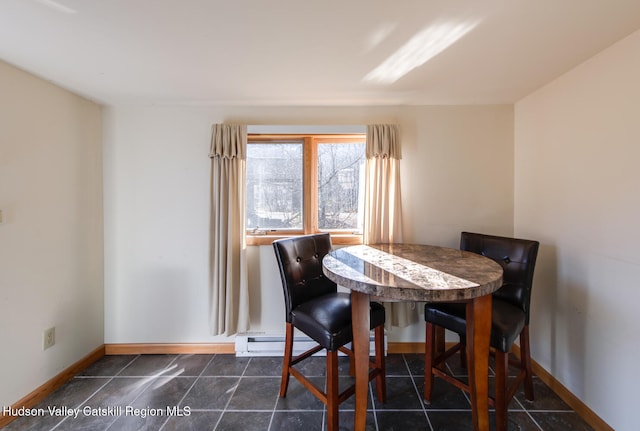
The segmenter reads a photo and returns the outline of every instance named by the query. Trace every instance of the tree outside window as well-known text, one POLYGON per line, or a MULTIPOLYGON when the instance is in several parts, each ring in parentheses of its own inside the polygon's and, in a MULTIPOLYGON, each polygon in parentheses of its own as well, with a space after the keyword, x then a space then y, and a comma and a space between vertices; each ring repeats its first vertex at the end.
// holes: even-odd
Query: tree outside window
POLYGON ((293 136, 249 135, 247 151, 247 193, 246 224, 249 243, 269 243, 274 237, 327 231, 337 235, 351 236, 347 243, 360 242, 363 222, 364 196, 365 141, 364 135, 321 135, 293 136), (261 242, 259 237, 266 237, 261 242))

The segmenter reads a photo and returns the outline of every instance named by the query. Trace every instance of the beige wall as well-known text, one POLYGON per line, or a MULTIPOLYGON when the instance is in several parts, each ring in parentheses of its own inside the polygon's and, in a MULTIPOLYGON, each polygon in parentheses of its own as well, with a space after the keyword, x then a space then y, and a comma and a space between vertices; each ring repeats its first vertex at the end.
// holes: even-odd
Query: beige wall
MULTIPOLYGON (((638 298, 640 193, 638 101, 640 97, 640 32, 635 33, 516 104, 515 115, 511 106, 424 107, 206 108, 119 107, 104 109, 104 213, 102 207, 101 107, 0 62, 0 206, 6 221, 0 228, 0 328, 4 354, 0 356, 0 405, 14 402, 104 342, 212 342, 207 325, 208 140, 211 123, 227 121, 254 124, 362 124, 378 122, 399 122, 403 135, 402 189, 406 240, 456 246, 461 229, 539 239, 542 244, 535 283, 532 324, 533 357, 617 430, 636 429, 633 343, 640 332, 640 319, 634 309, 638 298), (57 345, 42 352, 43 329, 57 327, 57 345), (106 242, 102 243, 102 215, 105 219, 106 242), (102 250, 106 269, 103 291, 102 250)), ((270 247, 254 247, 249 251, 252 330, 274 332, 282 330, 281 291, 270 247)), ((422 341, 422 325, 391 333, 391 340, 422 341)))
POLYGON ((542 244, 533 297, 531 332, 533 357, 616 430, 638 430, 640 423, 637 413, 636 343, 640 329, 638 275, 640 271, 640 191, 640 79, 640 32, 636 32, 516 104, 515 113, 515 234, 538 239, 542 244))
POLYGON ((17 401, 103 343, 103 277, 101 129, 101 110, 99 106, 0 61, 0 208, 7 219, 0 227, 0 325, 2 349, 0 356, 0 405, 8 405, 17 401), (56 326, 56 345, 46 351, 42 350, 43 330, 56 326))
MULTIPOLYGON (((105 339, 106 343, 169 342, 209 342, 217 339, 208 334, 208 272, 209 163, 208 152, 211 124, 217 122, 243 122, 249 124, 364 124, 378 122, 398 122, 403 136, 402 185, 406 240, 457 246, 461 229, 476 229, 491 233, 510 234, 513 230, 513 107, 509 106, 425 107, 205 108, 118 107, 105 109, 105 172, 105 339)), ((265 246, 250 248, 249 256, 252 331, 282 332, 285 323, 281 287, 272 248, 265 246)), ((422 341, 424 324, 394 332, 391 339, 422 341)))

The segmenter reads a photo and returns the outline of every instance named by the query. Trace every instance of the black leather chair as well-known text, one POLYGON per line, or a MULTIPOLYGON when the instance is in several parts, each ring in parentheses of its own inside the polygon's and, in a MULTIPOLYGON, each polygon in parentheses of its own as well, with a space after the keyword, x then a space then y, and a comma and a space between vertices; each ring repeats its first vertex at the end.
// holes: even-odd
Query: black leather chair
MULTIPOLYGON (((353 360, 353 352, 344 346, 352 341, 351 308, 350 293, 337 292, 337 285, 323 274, 322 259, 331 249, 331 235, 323 233, 276 240, 273 244, 280 271, 284 291, 286 314, 286 340, 280 392, 280 397, 285 397, 291 374, 327 406, 328 431, 338 430, 338 406, 356 391, 353 385, 342 392, 338 394, 338 351, 345 353, 353 360), (326 392, 319 388, 293 366, 321 350, 326 348, 326 392), (317 346, 296 357, 292 357, 294 332, 295 327, 317 342, 317 346)), ((385 402, 386 391, 385 380, 384 348, 383 343, 385 314, 384 309, 380 304, 372 302, 370 319, 375 338, 375 362, 370 364, 369 380, 376 378, 377 396, 381 402, 385 402)))
MULTIPOLYGON (((495 397, 490 397, 489 404, 495 406, 497 430, 506 430, 508 404, 523 380, 526 399, 534 400, 530 354, 529 331, 530 301, 533 278, 539 243, 535 241, 464 232, 461 235, 460 249, 487 256, 503 267, 503 286, 492 295, 492 320, 490 346, 496 360, 496 382, 495 397), (511 364, 519 367, 518 376, 508 388, 509 351, 513 343, 519 336, 520 342, 520 361, 511 360, 511 364)), ((468 386, 444 371, 444 361, 459 350, 461 354, 461 363, 465 364, 464 340, 466 328, 465 303, 430 303, 425 305, 426 335, 424 398, 430 402, 434 376, 436 375, 468 392, 468 386), (435 326, 455 331, 460 337, 460 342, 445 352, 443 333, 435 343, 435 326)))

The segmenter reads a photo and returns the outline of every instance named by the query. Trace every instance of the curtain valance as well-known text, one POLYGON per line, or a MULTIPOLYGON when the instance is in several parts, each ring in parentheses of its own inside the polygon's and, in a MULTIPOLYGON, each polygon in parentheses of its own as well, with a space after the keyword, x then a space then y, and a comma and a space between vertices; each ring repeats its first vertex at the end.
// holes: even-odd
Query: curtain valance
POLYGON ((379 158, 391 158, 401 160, 401 149, 397 125, 389 124, 376 124, 367 126, 366 149, 366 159, 379 158))
POLYGON ((210 152, 208 157, 237 158, 242 160, 246 160, 247 134, 247 125, 219 124, 214 124, 212 127, 210 152))

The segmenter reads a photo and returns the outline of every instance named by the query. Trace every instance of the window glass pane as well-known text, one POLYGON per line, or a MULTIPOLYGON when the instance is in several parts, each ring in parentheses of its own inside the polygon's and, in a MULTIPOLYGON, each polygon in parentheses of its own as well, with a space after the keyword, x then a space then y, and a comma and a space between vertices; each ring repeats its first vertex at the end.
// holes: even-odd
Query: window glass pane
POLYGON ((303 189, 303 146, 301 142, 295 143, 261 143, 249 143, 247 147, 247 165, 246 226, 248 230, 257 229, 302 229, 303 189))
POLYGON ((318 144, 318 225, 320 229, 341 229, 360 232, 362 230, 364 201, 365 149, 365 143, 331 143, 331 144, 318 144))

